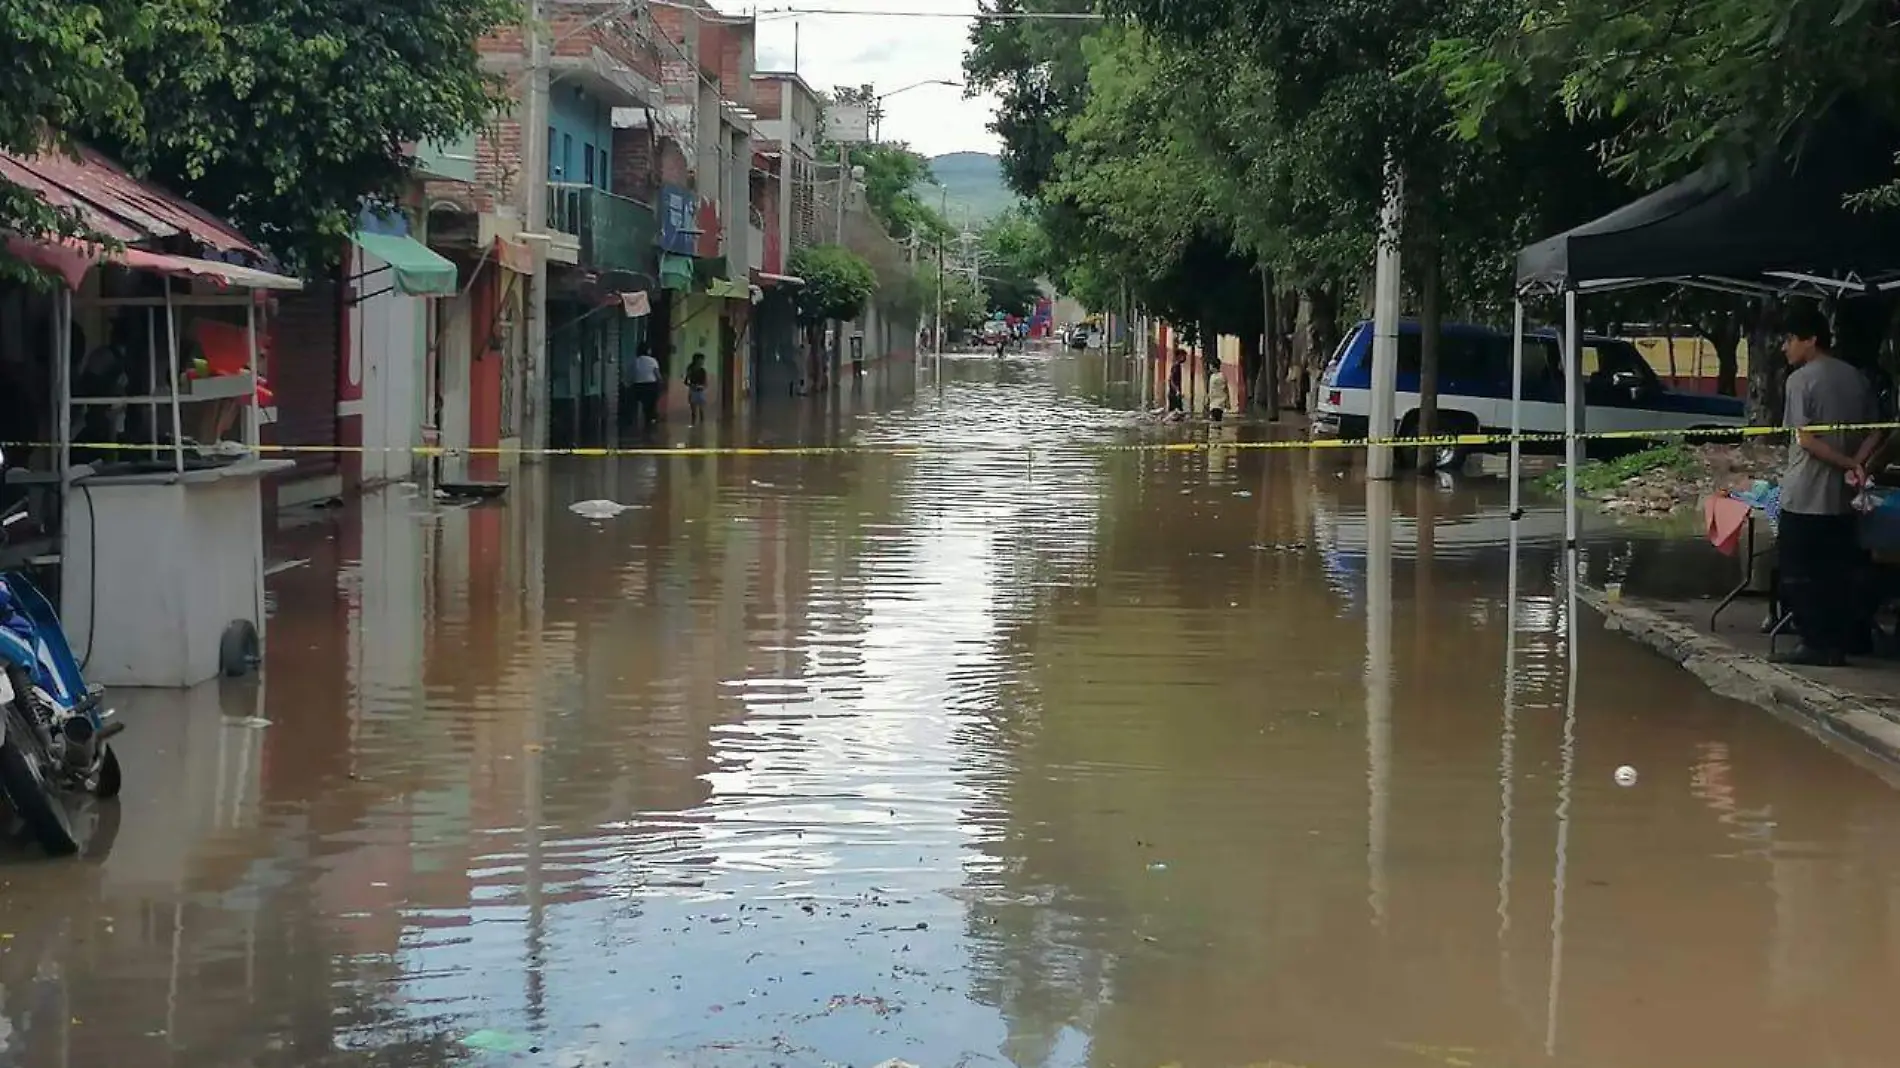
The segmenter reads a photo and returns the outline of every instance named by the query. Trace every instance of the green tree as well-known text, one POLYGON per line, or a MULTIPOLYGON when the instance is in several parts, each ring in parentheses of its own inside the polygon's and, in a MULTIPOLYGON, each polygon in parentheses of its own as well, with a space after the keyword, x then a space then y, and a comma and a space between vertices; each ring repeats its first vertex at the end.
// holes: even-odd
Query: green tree
POLYGON ((1551 103, 1573 122, 1609 122, 1611 133, 1598 143, 1614 163, 1654 183, 1711 160, 1745 165, 1769 150, 1791 147, 1837 102, 1849 98, 1879 117, 1900 118, 1900 23, 1893 3, 1842 0, 1498 0, 1505 15, 1436 42, 1431 67, 1457 108, 1458 131, 1472 140, 1547 121, 1551 103))
MULTIPOLYGON (((146 123, 141 88, 127 72, 128 56, 150 52, 160 36, 192 56, 217 47, 217 0, 0 0, 0 72, 0 149, 20 156, 70 148, 69 136, 85 129, 134 136, 146 123)), ((0 229, 25 235, 87 233, 75 214, 44 203, 13 184, 0 180, 0 229)), ((0 250, 0 266, 9 262, 0 250)))
MULTIPOLYGON (((987 299, 984 293, 971 283, 967 275, 953 271, 946 271, 941 274, 943 326, 945 330, 958 332, 976 329, 986 317, 987 299)), ((920 265, 914 277, 918 310, 923 324, 934 324, 938 308, 939 273, 935 262, 920 265)))
POLYGON ((979 254, 979 276, 989 309, 1017 316, 1029 316, 1042 294, 1040 279, 1047 260, 1047 243, 1033 216, 1023 210, 1005 213, 990 221, 980 233, 977 246, 979 254))
MULTIPOLYGON (((0 142, 10 151, 35 152, 39 136, 85 139, 212 212, 229 218, 293 266, 314 268, 333 261, 364 206, 393 204, 410 175, 404 144, 460 137, 490 117, 499 102, 498 85, 480 70, 476 42, 493 27, 521 17, 515 0, 453 0, 398 7, 362 0, 0 0, 0 22, 10 29, 0 49, 13 83, 0 106, 0 142)), ((24 208, 19 191, 0 182, 0 224, 43 230, 48 219, 24 208)))
MULTIPOLYGON (((902 143, 852 145, 847 156, 854 167, 862 167, 866 201, 893 238, 902 242, 914 236, 933 242, 948 233, 949 227, 938 210, 921 199, 916 188, 933 180, 927 160, 902 143)), ((820 151, 827 160, 837 160, 837 145, 827 144, 820 151)))
POLYGON ((876 276, 871 264, 862 257, 841 245, 823 244, 800 248, 793 254, 790 270, 805 283, 798 293, 796 304, 799 320, 807 326, 820 325, 828 321, 848 321, 858 317, 876 289, 876 276))

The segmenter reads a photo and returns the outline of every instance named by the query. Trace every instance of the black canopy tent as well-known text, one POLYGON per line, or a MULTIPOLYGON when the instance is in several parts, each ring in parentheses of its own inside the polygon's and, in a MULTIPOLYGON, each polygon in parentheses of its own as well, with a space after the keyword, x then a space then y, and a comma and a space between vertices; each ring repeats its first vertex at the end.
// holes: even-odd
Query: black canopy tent
POLYGON ((1710 166, 1599 218, 1523 248, 1517 257, 1517 287, 1520 294, 1597 291, 1643 284, 1683 284, 1754 293, 1886 291, 1900 286, 1900 213, 1850 208, 1848 197, 1894 179, 1900 139, 1860 124, 1831 123, 1812 132, 1796 158, 1779 151, 1740 173, 1710 166))
POLYGON ((1889 124, 1871 122, 1851 107, 1841 107, 1812 129, 1798 146, 1785 144, 1741 172, 1710 166, 1603 216, 1523 248, 1518 254, 1512 382, 1511 515, 1517 520, 1525 297, 1562 295, 1564 302, 1566 561, 1574 576, 1577 560, 1576 464, 1580 458, 1581 382, 1577 295, 1657 284, 1691 286, 1748 295, 1850 296, 1900 290, 1900 211, 1852 208, 1849 196, 1894 180, 1900 138, 1889 124))

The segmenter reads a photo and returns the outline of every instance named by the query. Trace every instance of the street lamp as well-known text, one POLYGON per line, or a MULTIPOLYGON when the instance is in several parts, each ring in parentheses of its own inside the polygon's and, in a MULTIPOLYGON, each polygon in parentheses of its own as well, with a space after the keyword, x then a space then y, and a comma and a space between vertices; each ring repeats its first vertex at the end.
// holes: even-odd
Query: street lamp
POLYGON ((873 126, 872 136, 874 141, 881 143, 881 127, 882 109, 878 106, 882 101, 917 88, 935 85, 955 87, 962 87, 963 83, 949 79, 929 79, 904 86, 894 90, 873 96, 870 101, 873 126))

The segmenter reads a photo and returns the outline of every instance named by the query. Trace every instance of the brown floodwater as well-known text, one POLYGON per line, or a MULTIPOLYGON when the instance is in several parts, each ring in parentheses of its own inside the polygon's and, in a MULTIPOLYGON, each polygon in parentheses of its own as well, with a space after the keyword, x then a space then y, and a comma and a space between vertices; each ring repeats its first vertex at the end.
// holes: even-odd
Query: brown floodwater
MULTIPOLYGON (((1882 780, 1760 711, 1710 695, 1688 674, 1582 616, 1580 646, 1567 645, 1557 515, 1532 508, 1512 575, 1501 484, 1478 476, 1367 488, 1346 456, 1258 451, 1138 452, 1105 447, 1209 433, 1137 423, 1125 374, 1067 353, 1048 359, 959 359, 914 391, 875 381, 828 412, 776 398, 748 422, 670 441, 920 445, 920 452, 563 460, 521 472, 504 503, 451 508, 398 486, 280 534, 263 682, 177 694, 121 693, 127 797, 100 817, 89 857, 57 863, 16 842, 0 847, 0 1066, 869 1065, 894 1057, 921 1065, 1774 1068, 1892 1064, 1900 942, 1900 800, 1882 780), (604 521, 569 511, 588 498, 632 506, 604 521)), ((1700 547, 1608 527, 1589 533, 1588 568, 1678 586, 1706 571, 1700 547)))

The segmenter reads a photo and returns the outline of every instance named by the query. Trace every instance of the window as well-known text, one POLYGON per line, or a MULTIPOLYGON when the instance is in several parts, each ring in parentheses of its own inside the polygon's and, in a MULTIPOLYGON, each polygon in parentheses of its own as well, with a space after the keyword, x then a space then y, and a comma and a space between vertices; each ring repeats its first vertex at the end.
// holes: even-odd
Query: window
POLYGON ((601 148, 598 152, 598 187, 603 190, 610 189, 609 172, 609 159, 608 152, 601 148))
POLYGON ((1583 375, 1587 378, 1608 382, 1618 372, 1629 372, 1647 380, 1650 368, 1639 352, 1633 345, 1617 342, 1602 341, 1585 344, 1582 348, 1580 361, 1583 375))
POLYGON ((590 143, 584 143, 582 147, 583 157, 583 183, 590 186, 595 184, 596 174, 594 146, 590 143))
POLYGON ((1523 369, 1524 388, 1526 395, 1536 394, 1541 388, 1554 387, 1561 388, 1560 359, 1555 341, 1549 338, 1527 337, 1524 342, 1523 369))
POLYGON ((562 181, 567 181, 571 172, 571 167, 573 151, 573 143, 571 135, 562 134, 561 166, 560 172, 562 181))
POLYGON ((549 155, 547 162, 547 181, 559 182, 562 178, 561 163, 554 154, 557 132, 551 125, 548 129, 548 138, 547 142, 549 155))
MULTIPOLYGON (((1441 334, 1439 357, 1439 382, 1467 382, 1476 383, 1508 378, 1510 351, 1508 338, 1459 332, 1441 334)), ((1399 374, 1419 375, 1422 364, 1422 334, 1417 332, 1400 333, 1398 341, 1399 374)))

